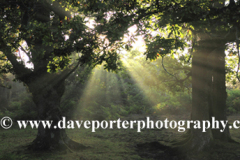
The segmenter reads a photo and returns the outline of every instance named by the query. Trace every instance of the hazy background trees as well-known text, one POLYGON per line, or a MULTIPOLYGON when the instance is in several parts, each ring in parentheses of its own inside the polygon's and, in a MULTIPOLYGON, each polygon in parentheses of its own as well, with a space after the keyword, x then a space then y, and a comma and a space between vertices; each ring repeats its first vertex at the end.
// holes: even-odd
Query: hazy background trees
MULTIPOLYGON (((146 57, 142 55, 141 51, 133 50, 122 55, 123 60, 123 64, 127 62, 127 64, 123 65, 121 70, 116 73, 107 71, 100 65, 95 68, 85 67, 77 69, 66 81, 66 90, 61 102, 61 109, 67 118, 86 119, 88 118, 101 120, 106 119, 112 119, 120 117, 125 117, 131 114, 136 114, 151 115, 178 114, 180 113, 189 115, 191 111, 192 92, 191 77, 182 84, 178 82, 170 73, 179 77, 186 77, 187 75, 185 69, 191 69, 190 65, 184 65, 176 59, 171 57, 165 57, 164 61, 165 67, 169 73, 166 72, 162 67, 162 59, 160 58, 153 61, 146 61, 146 57)), ((1 105, 1 115, 7 114, 15 119, 34 119, 37 113, 35 107, 36 107, 31 98, 31 95, 22 83, 13 80, 14 76, 10 74, 3 74, 5 78, 2 83, 12 88, 0 87, 1 101, 3 105, 1 105)), ((227 102, 227 115, 239 113, 240 109, 239 107, 240 101, 239 97, 240 93, 238 86, 239 82, 234 85, 229 82, 227 86, 227 91, 228 95, 227 102)), ((233 74, 231 78, 235 78, 233 74)))

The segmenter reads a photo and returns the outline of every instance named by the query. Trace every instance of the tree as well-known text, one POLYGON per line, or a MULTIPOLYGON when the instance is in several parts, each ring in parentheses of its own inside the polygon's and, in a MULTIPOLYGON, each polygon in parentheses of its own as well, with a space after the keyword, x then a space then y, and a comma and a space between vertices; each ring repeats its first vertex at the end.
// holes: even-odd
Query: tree
MULTIPOLYGON (((103 17, 101 19, 100 28, 88 26, 86 25, 93 16, 87 9, 88 2, 84 1, 59 0, 39 0, 35 1, 25 0, 14 0, 12 1, 0 1, 0 17, 1 37, 0 42, 1 60, 6 60, 10 64, 2 68, 7 72, 11 72, 15 75, 16 79, 24 83, 32 95, 33 100, 37 107, 38 113, 38 119, 45 120, 53 120, 52 127, 53 128, 47 129, 40 125, 37 136, 30 148, 37 150, 45 150, 63 148, 83 148, 85 147, 69 139, 64 129, 55 129, 53 126, 61 119, 60 102, 65 86, 64 82, 67 77, 79 67, 89 64, 93 66, 105 62, 105 69, 117 69, 118 60, 115 40, 119 40, 119 36, 117 37, 112 36, 108 43, 101 35, 100 29, 104 29, 106 18, 102 12, 103 17), (70 55, 77 54, 78 58, 74 61, 70 55)), ((97 23, 91 25, 97 25, 97 23)))
MULTIPOLYGON (((162 1, 145 0, 141 1, 123 1, 123 6, 115 5, 121 12, 115 12, 111 17, 116 17, 115 21, 121 22, 121 17, 131 17, 132 21, 128 24, 137 26, 137 35, 144 35, 147 48, 146 54, 148 59, 155 59, 159 56, 163 57, 167 54, 173 54, 179 50, 183 50, 188 47, 191 54, 182 60, 192 59, 192 82, 193 90, 192 95, 193 101, 192 114, 191 116, 192 120, 209 120, 213 115, 218 120, 226 120, 226 97, 225 74, 225 44, 229 42, 236 42, 239 51, 238 40, 239 23, 238 20, 239 16, 238 11, 239 5, 239 1, 230 0, 229 4, 225 5, 225 0, 213 1, 206 0, 198 1, 188 1, 182 0, 162 1), (153 31, 156 35, 152 34, 153 31)), ((200 130, 192 128, 189 135, 184 144, 188 148, 199 151, 210 146, 212 141, 218 139, 224 141, 231 141, 228 127, 223 133, 218 130, 207 130, 206 134, 200 130)))
MULTIPOLYGON (((231 0, 229 6, 224 6, 224 1, 213 2, 211 1, 191 1, 172 1, 159 4, 156 1, 156 5, 147 7, 147 2, 145 2, 145 13, 142 15, 146 15, 140 23, 145 24, 144 28, 150 28, 154 30, 163 28, 168 34, 164 36, 164 34, 158 35, 154 38, 150 35, 146 36, 148 49, 146 55, 153 60, 159 54, 163 56, 185 46, 189 46, 184 42, 191 41, 191 47, 194 51, 192 57, 192 84, 193 90, 192 94, 193 102, 191 120, 209 120, 213 115, 218 120, 226 120, 226 98, 225 75, 225 56, 224 52, 226 43, 232 41, 236 41, 236 29, 238 32, 237 11, 238 4, 231 0), (153 23, 148 23, 149 21, 153 23)), ((198 151, 210 146, 212 140, 217 139, 225 141, 231 141, 228 128, 223 132, 209 130, 205 133, 192 128, 190 132, 190 135, 185 142, 186 148, 191 149, 198 150, 198 151)))
MULTIPOLYGON (((60 100, 64 92, 64 81, 79 65, 88 64, 96 65, 105 61, 105 69, 117 69, 117 54, 123 46, 127 49, 131 46, 130 42, 134 40, 134 36, 129 36, 129 42, 122 42, 120 41, 131 25, 137 25, 137 35, 144 35, 147 46, 146 56, 150 59, 154 59, 160 56, 164 57, 168 53, 174 54, 177 50, 187 47, 193 52, 192 67, 193 102, 192 117, 193 120, 207 120, 212 116, 216 116, 217 119, 226 119, 225 112, 225 98, 226 100, 225 83, 224 60, 217 61, 216 55, 224 58, 224 47, 222 47, 225 43, 236 40, 238 29, 238 21, 239 15, 237 11, 239 4, 231 0, 229 6, 223 6, 225 1, 187 1, 183 0, 169 1, 156 1, 148 0, 138 1, 134 0, 112 1, 73 1, 69 0, 63 1, 50 1, 46 0, 36 1, 29 1, 15 0, 1 2, 1 20, 0 25, 1 29, 0 34, 2 38, 0 41, 0 49, 13 66, 9 70, 15 74, 17 79, 25 83, 32 94, 34 102, 38 106, 39 119, 50 119, 54 120, 53 126, 60 119, 61 115, 59 110, 60 100), (20 56, 15 54, 19 52, 19 47, 24 52, 33 66, 31 69, 27 68, 20 56), (70 59, 70 55, 75 52, 79 52, 79 59, 75 63, 70 59), (94 27, 90 28, 85 25, 87 19, 95 19, 94 27), (221 108, 216 100, 219 96, 222 97, 221 108), (150 30, 155 31, 156 35, 152 35, 150 30), (27 48, 22 45, 23 42, 27 43, 27 48), (70 12, 74 13, 72 18, 70 12)), ((36 149, 47 149, 59 147, 62 141, 67 145, 74 148, 75 143, 68 139, 64 130, 52 129, 46 130, 40 127, 38 131, 38 135, 33 146, 36 149)), ((210 144, 211 140, 222 138, 229 141, 229 131, 226 130, 222 133, 209 130, 205 133, 192 129, 186 145, 193 149, 201 150, 210 144)), ((176 80, 182 82, 185 78, 176 80)))

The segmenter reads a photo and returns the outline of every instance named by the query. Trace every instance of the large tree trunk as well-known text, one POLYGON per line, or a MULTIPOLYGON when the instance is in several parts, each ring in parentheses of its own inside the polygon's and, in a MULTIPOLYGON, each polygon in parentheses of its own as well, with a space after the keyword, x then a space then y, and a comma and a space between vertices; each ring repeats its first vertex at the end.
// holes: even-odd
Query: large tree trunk
MULTIPOLYGON (((222 120, 226 121, 227 120, 226 111, 226 101, 227 95, 226 91, 225 78, 225 45, 220 43, 219 43, 218 47, 212 51, 211 55, 209 57, 209 62, 211 66, 212 70, 211 74, 210 95, 210 114, 211 112, 210 117, 215 117, 215 119, 219 121, 222 120)), ((227 126, 223 132, 219 132, 224 128, 216 129, 212 130, 213 137, 214 139, 218 139, 224 141, 228 141, 230 138, 229 127, 227 126)))
MULTIPOLYGON (((193 56, 192 63, 192 107, 191 120, 195 120, 194 121, 198 120, 200 121, 209 119, 209 111, 208 96, 208 92, 209 66, 206 60, 209 54, 209 48, 206 46, 204 41, 200 41, 202 42, 199 42, 199 46, 193 56)), ((212 134, 211 130, 206 130, 206 132, 202 132, 202 128, 200 129, 195 129, 193 124, 191 128, 188 139, 187 143, 185 144, 188 149, 199 150, 197 151, 204 149, 204 148, 209 146, 212 138, 212 134)))
POLYGON ((54 85, 49 84, 47 88, 42 88, 32 93, 33 97, 33 99, 38 109, 38 119, 41 120, 52 120, 53 122, 51 126, 51 128, 45 128, 41 124, 38 129, 37 137, 36 138, 33 142, 31 146, 31 149, 38 150, 44 150, 65 149, 81 149, 85 148, 84 146, 75 142, 68 138, 67 133, 66 135, 65 129, 60 129, 56 128, 59 121, 60 120, 62 120, 62 115, 60 109, 60 101, 62 96, 64 92, 64 83, 58 83, 54 85))
MULTIPOLYGON (((219 41, 213 41, 213 39, 211 44, 208 40, 200 40, 196 51, 193 56, 192 67, 192 109, 191 120, 195 121, 198 120, 200 121, 205 120, 209 120, 210 124, 213 116, 217 120, 227 120, 226 113, 226 97, 225 74, 225 45, 219 41)), ((193 124, 189 133, 188 131, 188 137, 185 143, 187 150, 191 150, 200 151, 207 148, 211 146, 211 142, 217 139, 222 141, 226 141, 230 140, 229 127, 228 129, 228 125, 223 132, 219 132, 224 128, 216 129, 207 129, 206 132, 202 132, 202 125, 200 129, 196 129, 193 124)))

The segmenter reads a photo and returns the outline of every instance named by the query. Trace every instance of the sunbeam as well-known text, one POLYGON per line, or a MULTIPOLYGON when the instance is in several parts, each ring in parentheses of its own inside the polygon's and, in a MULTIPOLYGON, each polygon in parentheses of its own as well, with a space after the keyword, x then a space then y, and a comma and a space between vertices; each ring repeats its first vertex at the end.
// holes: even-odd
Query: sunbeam
MULTIPOLYGON (((127 69, 129 75, 133 78, 135 82, 141 89, 145 95, 147 99, 148 99, 152 102, 156 102, 155 97, 150 93, 149 93, 150 83, 153 84, 153 83, 156 84, 158 83, 158 79, 154 76, 148 71, 146 70, 144 66, 143 66, 137 61, 132 60, 128 60, 124 59, 123 62, 127 69)), ((154 89, 153 87, 152 89, 154 89)))
POLYGON ((120 110, 122 109, 117 109, 117 106, 123 106, 122 103, 123 105, 121 98, 121 90, 118 83, 118 79, 116 73, 108 72, 104 70, 103 65, 95 67, 92 71, 92 73, 87 83, 83 93, 80 98, 75 116, 76 118, 81 119, 87 118, 98 119, 110 118, 117 114, 118 114, 116 110, 120 110), (102 115, 102 112, 107 112, 108 115, 102 115))

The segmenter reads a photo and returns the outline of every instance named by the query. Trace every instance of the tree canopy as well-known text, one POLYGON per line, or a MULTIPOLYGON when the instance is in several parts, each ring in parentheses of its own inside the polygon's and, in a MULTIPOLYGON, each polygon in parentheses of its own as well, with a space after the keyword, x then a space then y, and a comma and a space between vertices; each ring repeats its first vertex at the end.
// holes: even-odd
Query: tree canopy
MULTIPOLYGON (((226 104, 225 67, 225 43, 236 42, 237 50, 239 55, 238 35, 239 29, 239 1, 230 0, 229 5, 223 0, 216 1, 202 0, 198 1, 178 0, 164 1, 148 0, 126 0, 118 1, 112 0, 108 1, 84 0, 15 0, 9 1, 3 0, 0 4, 0 33, 1 37, 0 41, 1 61, 7 61, 0 65, 3 72, 13 72, 17 79, 25 83, 32 94, 34 101, 38 108, 39 119, 47 119, 51 118, 56 122, 60 119, 61 115, 59 108, 61 98, 64 92, 64 82, 67 77, 80 66, 87 64, 94 66, 104 63, 105 69, 116 70, 120 68, 119 53, 124 49, 130 49, 137 35, 143 35, 147 46, 145 54, 147 59, 157 59, 160 55, 162 59, 162 65, 166 71, 163 61, 167 53, 177 57, 186 66, 181 68, 185 72, 184 76, 172 75, 181 86, 192 76, 193 96, 193 106, 192 119, 209 119, 212 115, 220 119, 226 119, 226 104), (129 26, 136 26, 136 35, 131 35, 128 31, 129 26), (192 62, 192 71, 187 66, 188 62, 192 62), (183 50, 188 50, 190 54, 181 54, 183 50), (222 99, 218 103, 217 99, 222 99), (123 41, 125 36, 127 40, 123 41)), ((47 149, 58 146, 60 138, 64 136, 64 142, 68 143, 69 141, 64 131, 49 129, 46 133, 40 126, 38 136, 35 141, 37 149, 47 149), (54 139, 50 138, 52 134, 56 135, 54 139)), ((186 145, 201 150, 213 139, 220 139, 229 140, 229 131, 219 134, 209 130, 206 134, 191 130, 192 135, 186 145)))

